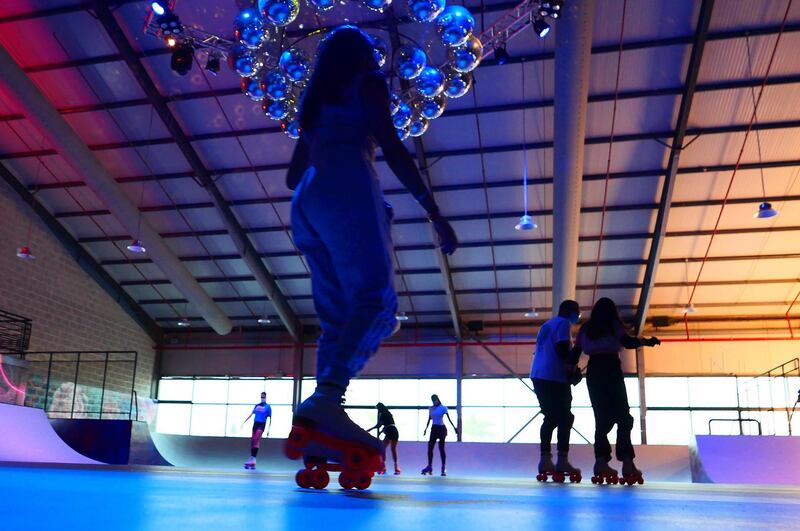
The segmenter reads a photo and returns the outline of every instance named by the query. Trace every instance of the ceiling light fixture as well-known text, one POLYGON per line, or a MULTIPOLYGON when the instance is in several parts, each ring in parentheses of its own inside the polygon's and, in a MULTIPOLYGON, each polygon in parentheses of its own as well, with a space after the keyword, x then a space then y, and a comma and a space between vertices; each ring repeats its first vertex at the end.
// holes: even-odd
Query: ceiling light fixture
POLYGON ((35 258, 29 246, 24 246, 17 248, 16 253, 17 257, 23 260, 34 260, 35 258))
POLYGON ((397 321, 407 321, 410 319, 406 312, 398 312, 395 317, 397 321))
POLYGON ((268 325, 272 323, 272 320, 268 317, 270 316, 263 316, 257 319, 257 323, 260 325, 268 325))
POLYGON ((184 318, 186 317, 182 318, 177 322, 177 326, 183 328, 190 327, 191 325, 190 321, 186 318, 184 318))
POLYGON ((535 32, 539 38, 543 38, 550 32, 551 26, 542 18, 536 18, 533 23, 533 28, 535 32))
POLYGON ((146 253, 146 249, 142 243, 140 239, 135 239, 126 247, 130 252, 138 254, 142 254, 146 253))
POLYGON ((510 59, 510 54, 508 53, 506 44, 504 41, 494 52, 495 58, 498 65, 503 65, 507 63, 510 59))
POLYGON ((209 52, 205 67, 206 71, 213 76, 217 76, 220 70, 220 58, 218 54, 211 52, 209 52))
POLYGON ((173 71, 182 76, 187 74, 191 69, 193 61, 194 49, 190 43, 184 43, 175 47, 171 57, 170 67, 173 71))
MULTIPOLYGON (((527 159, 526 132, 526 112, 522 112, 522 117, 523 125, 522 129, 523 143, 522 149, 523 165, 523 200, 524 212, 515 228, 517 231, 529 231, 537 228, 536 224, 528 213, 528 182, 527 159)), ((522 81, 522 99, 525 100, 525 64, 523 60, 521 63, 522 81)))

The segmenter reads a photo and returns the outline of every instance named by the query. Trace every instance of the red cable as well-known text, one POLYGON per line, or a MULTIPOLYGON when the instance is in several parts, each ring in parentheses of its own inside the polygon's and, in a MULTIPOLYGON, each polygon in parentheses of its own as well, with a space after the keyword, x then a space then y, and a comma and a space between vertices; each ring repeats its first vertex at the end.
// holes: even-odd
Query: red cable
POLYGON ((624 32, 626 16, 627 0, 624 0, 623 7, 619 41, 615 87, 610 135, 608 147, 608 153, 603 200, 600 230, 596 259, 593 289, 591 301, 594 304, 598 283, 599 268, 605 221, 607 204, 607 197, 610 175, 615 128, 616 115, 619 91, 624 32))
POLYGON ((735 166, 732 174, 713 230, 699 270, 688 301, 687 306, 691 305, 692 301, 716 234, 735 178, 738 171, 746 144, 756 118, 756 114, 767 82, 769 77, 774 60, 786 23, 793 0, 789 0, 766 71, 762 84, 760 88, 758 98, 755 104, 735 166))

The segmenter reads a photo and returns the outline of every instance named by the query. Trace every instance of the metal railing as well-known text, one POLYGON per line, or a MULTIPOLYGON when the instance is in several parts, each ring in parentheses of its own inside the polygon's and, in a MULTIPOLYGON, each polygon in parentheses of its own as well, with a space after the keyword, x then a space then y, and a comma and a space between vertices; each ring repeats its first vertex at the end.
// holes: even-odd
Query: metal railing
POLYGON ((56 352, 28 352, 19 356, 29 364, 29 370, 25 404, 43 409, 50 417, 61 418, 127 419, 138 420, 139 413, 135 387, 138 353, 134 351, 60 351, 56 352))
POLYGON ((21 353, 29 347, 32 324, 32 320, 3 310, 0 310, 0 352, 21 353))
POLYGON ((800 358, 794 358, 759 375, 742 382, 737 389, 737 403, 739 428, 740 434, 744 434, 743 423, 755 421, 759 424, 759 436, 764 426, 763 433, 767 435, 792 435, 792 425, 793 415, 800 401, 800 358), (742 411, 746 411, 750 417, 742 418, 742 411))

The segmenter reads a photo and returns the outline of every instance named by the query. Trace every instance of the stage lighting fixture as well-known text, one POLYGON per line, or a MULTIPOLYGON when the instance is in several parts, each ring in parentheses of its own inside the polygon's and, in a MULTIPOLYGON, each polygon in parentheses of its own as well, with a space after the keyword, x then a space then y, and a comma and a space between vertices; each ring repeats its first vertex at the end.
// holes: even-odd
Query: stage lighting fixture
POLYGON ((170 48, 175 47, 176 43, 177 45, 177 41, 174 37, 170 37, 166 39, 166 43, 170 48))
POLYGON ((211 75, 215 76, 219 73, 220 69, 220 56, 214 53, 209 53, 207 61, 205 66, 205 70, 211 75))
POLYGON ((153 13, 155 16, 155 22, 160 29, 163 36, 177 35, 183 33, 183 27, 179 17, 170 9, 167 0, 157 0, 150 3, 153 13))
POLYGON ((762 202, 759 206, 758 210, 753 216, 754 218, 759 219, 765 219, 777 216, 778 214, 777 210, 773 209, 771 203, 767 202, 762 202))
POLYGON ((176 47, 172 54, 171 61, 171 66, 172 70, 180 75, 186 75, 191 69, 193 61, 193 47, 187 42, 176 47))
POLYGON ((533 21, 533 28, 535 32, 540 38, 544 38, 550 31, 551 27, 544 19, 540 18, 533 21))
POLYGON ((134 239, 127 247, 128 250, 133 253, 142 254, 146 253, 146 249, 142 243, 140 239, 134 239))
POLYGON ((687 314, 693 314, 697 311, 693 305, 694 304, 689 304, 683 308, 682 313, 687 314))
POLYGON ((508 52, 505 43, 495 50, 494 54, 498 65, 502 65, 507 63, 510 58, 510 56, 508 52))

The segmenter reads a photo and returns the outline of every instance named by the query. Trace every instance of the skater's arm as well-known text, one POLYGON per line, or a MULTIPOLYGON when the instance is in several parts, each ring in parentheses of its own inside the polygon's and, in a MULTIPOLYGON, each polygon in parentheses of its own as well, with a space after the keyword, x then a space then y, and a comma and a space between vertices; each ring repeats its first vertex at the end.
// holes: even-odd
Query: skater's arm
POLYGON ((298 140, 290 162, 289 168, 287 173, 286 182, 287 187, 292 190, 296 188, 300 181, 309 164, 309 147, 302 134, 299 140, 298 140))
POLYGON ((644 338, 635 337, 625 334, 619 339, 624 348, 629 349, 636 349, 643 346, 653 347, 661 344, 660 340, 656 337, 644 338))
POLYGON ((448 412, 448 413, 445 413, 445 415, 453 428, 455 433, 458 433, 458 430, 455 424, 454 424, 448 412))
POLYGON ((399 180, 425 210, 439 237, 442 251, 446 254, 452 254, 458 246, 458 240, 451 226, 441 214, 433 196, 425 184, 413 158, 399 138, 391 116, 389 105, 389 95, 385 79, 382 74, 374 74, 365 77, 362 83, 361 94, 365 107, 370 129, 380 146, 387 164, 399 180))
POLYGON ((579 345, 575 345, 570 351, 567 361, 568 365, 577 365, 579 359, 582 353, 582 349, 579 345))
POLYGON ((425 436, 426 433, 428 428, 429 427, 432 420, 433 419, 429 416, 428 420, 426 424, 426 426, 423 432, 423 436, 425 436))
POLYGON ((253 415, 252 411, 244 421, 243 421, 242 425, 244 426, 249 420, 253 415))
POLYGON ((266 435, 268 438, 271 427, 271 422, 272 418, 271 415, 267 417, 268 421, 267 426, 266 435))

